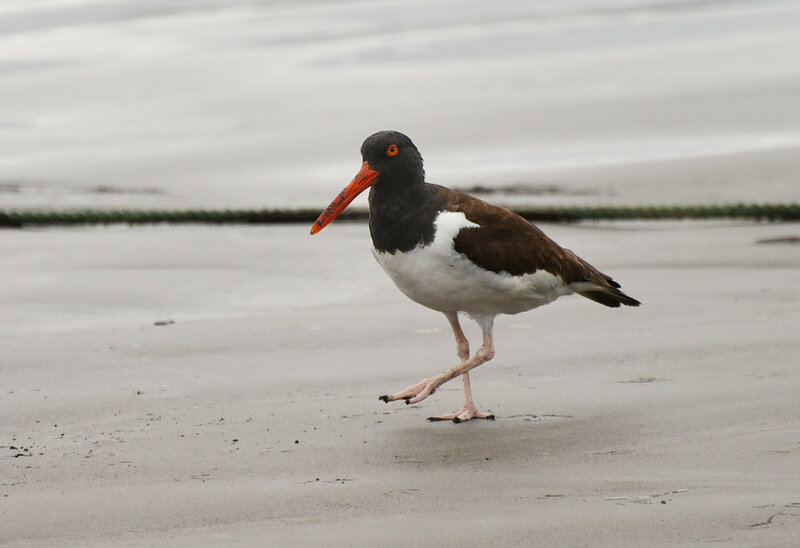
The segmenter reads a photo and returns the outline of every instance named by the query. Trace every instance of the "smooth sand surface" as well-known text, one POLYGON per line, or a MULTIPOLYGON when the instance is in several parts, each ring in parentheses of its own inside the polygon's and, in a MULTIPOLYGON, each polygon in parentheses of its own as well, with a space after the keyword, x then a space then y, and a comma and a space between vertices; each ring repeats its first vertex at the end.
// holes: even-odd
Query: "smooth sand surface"
MULTIPOLYGON (((685 223, 632 223, 543 227, 552 237, 616 278, 643 307, 613 310, 573 295, 536 311, 497 319, 497 358, 473 373, 476 403, 497 415, 496 422, 428 423, 425 417, 459 408, 462 396, 457 380, 418 405, 384 404, 376 398, 455 365, 455 345, 444 317, 410 302, 396 290, 371 257, 366 225, 335 223, 318 236, 308 237, 308 227, 170 227, 3 231, 0 240, 0 346, 0 543, 12 545, 137 546, 588 546, 653 545, 795 546, 800 535, 800 291, 800 245, 756 242, 800 234, 799 224, 685 223)), ((475 345, 479 330, 468 320, 467 333, 475 345)))

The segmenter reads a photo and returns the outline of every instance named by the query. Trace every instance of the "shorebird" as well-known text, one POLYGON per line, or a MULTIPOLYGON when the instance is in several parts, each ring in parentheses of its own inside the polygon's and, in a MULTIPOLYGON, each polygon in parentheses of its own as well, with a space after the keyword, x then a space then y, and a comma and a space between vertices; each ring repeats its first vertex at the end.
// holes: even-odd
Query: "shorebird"
POLYGON ((494 419, 493 415, 479 411, 472 399, 469 371, 494 358, 493 323, 497 314, 515 314, 547 304, 564 295, 577 294, 609 307, 638 306, 640 302, 622 292, 618 283, 548 237, 537 227, 513 212, 451 189, 426 182, 421 154, 407 135, 394 131, 382 131, 367 137, 361 148, 363 163, 359 172, 322 213, 311 228, 311 234, 316 234, 337 217, 359 193, 369 188, 369 226, 375 258, 401 291, 413 301, 444 314, 454 333, 460 363, 442 374, 425 379, 394 394, 379 396, 385 402, 403 400, 408 404, 420 403, 446 382, 461 375, 466 402, 458 412, 428 418, 435 421, 450 420, 457 423, 476 418, 494 419), (463 312, 476 321, 482 331, 482 345, 472 356, 457 316, 463 312))

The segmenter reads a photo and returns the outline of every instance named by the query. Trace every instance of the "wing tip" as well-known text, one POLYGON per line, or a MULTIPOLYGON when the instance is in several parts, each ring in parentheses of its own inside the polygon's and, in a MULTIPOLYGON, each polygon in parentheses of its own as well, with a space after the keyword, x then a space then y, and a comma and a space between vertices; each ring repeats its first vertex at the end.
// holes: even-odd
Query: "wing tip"
POLYGON ((627 295, 621 291, 617 290, 601 289, 599 288, 595 290, 585 291, 580 291, 577 293, 584 297, 609 307, 617 308, 623 305, 637 307, 641 305, 641 302, 627 295))

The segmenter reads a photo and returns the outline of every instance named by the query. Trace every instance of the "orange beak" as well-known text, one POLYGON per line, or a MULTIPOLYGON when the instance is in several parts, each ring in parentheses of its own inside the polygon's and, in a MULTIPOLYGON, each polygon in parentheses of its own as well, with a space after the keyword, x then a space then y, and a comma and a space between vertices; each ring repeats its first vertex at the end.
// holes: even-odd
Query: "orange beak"
POLYGON ((358 195, 376 182, 380 172, 371 169, 368 162, 364 161, 360 171, 352 180, 328 206, 317 219, 311 229, 311 235, 315 234, 319 232, 339 215, 358 195))

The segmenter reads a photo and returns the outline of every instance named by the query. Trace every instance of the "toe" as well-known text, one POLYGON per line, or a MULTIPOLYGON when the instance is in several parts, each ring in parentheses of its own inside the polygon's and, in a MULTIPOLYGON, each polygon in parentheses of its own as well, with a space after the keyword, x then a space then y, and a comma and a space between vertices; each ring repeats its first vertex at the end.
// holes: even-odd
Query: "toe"
POLYGON ((428 420, 432 422, 447 421, 452 421, 456 419, 458 415, 456 412, 448 414, 437 416, 428 417, 427 421, 428 420))
POLYGON ((490 414, 483 413, 473 406, 465 406, 459 412, 438 416, 428 417, 428 420, 432 422, 445 421, 451 421, 456 424, 458 424, 469 421, 476 418, 490 420, 495 420, 495 416, 490 414))

